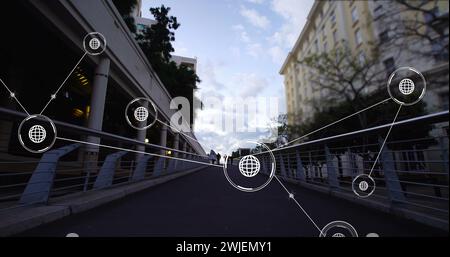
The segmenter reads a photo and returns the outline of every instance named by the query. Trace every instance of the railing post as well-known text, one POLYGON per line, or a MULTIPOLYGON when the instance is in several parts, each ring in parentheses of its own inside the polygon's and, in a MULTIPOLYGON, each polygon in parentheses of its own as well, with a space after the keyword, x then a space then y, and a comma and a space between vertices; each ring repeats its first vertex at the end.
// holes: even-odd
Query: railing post
POLYGON ((280 152, 279 156, 280 170, 280 172, 282 177, 286 177, 286 171, 283 158, 283 156, 280 152))
MULTIPOLYGON (((393 157, 393 154, 386 145, 385 145, 380 154, 380 161, 384 175, 386 186, 388 190, 389 196, 391 203, 400 202, 404 202, 405 198, 399 179, 396 172, 395 165, 393 157)), ((380 148, 383 143, 383 139, 379 138, 379 142, 380 148)))
POLYGON ((172 159, 167 160, 169 161, 167 168, 167 173, 174 173, 177 169, 178 164, 178 160, 172 159))
POLYGON ((304 172, 302 163, 299 151, 297 149, 296 151, 296 161, 297 165, 296 170, 296 177, 294 178, 298 179, 303 182, 306 182, 305 174, 304 172))
POLYGON ((337 167, 335 167, 333 157, 330 152, 328 147, 326 146, 325 145, 326 162, 327 166, 327 170, 328 182, 331 189, 338 189, 339 187, 339 183, 337 175, 337 167))
POLYGON ((292 176, 292 172, 290 159, 290 155, 291 154, 287 153, 287 177, 291 178, 292 176))
POLYGON ((448 158, 449 154, 447 149, 446 151, 446 147, 444 141, 442 137, 439 137, 439 143, 441 150, 442 159, 444 163, 444 170, 446 177, 448 183, 449 180, 449 160, 448 158))
POLYGON ((117 162, 119 159, 127 153, 126 151, 123 151, 119 152, 108 155, 103 164, 100 170, 93 187, 95 189, 100 189, 109 187, 112 185, 117 162))
POLYGON ((53 185, 57 165, 60 158, 65 155, 80 147, 80 144, 72 144, 58 149, 49 151, 43 155, 40 161, 27 184, 25 189, 20 198, 19 203, 24 204, 47 203, 50 195, 51 189, 53 185))
POLYGON ((153 156, 146 155, 142 155, 138 160, 134 171, 132 176, 131 181, 135 182, 141 180, 145 178, 145 173, 147 166, 148 162, 153 156))
POLYGON ((267 174, 268 170, 267 168, 266 157, 264 156, 262 156, 261 159, 262 172, 260 173, 267 174))
POLYGON ((164 169, 164 164, 165 158, 161 157, 160 157, 156 160, 155 164, 154 169, 152 176, 153 177, 160 176, 162 173, 164 169))

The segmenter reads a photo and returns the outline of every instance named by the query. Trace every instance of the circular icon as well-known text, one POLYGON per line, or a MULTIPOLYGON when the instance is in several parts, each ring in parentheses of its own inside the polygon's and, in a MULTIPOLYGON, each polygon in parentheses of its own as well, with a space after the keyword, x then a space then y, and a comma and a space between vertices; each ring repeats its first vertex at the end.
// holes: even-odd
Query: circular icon
POLYGON ((147 120, 149 114, 147 108, 140 106, 142 107, 138 107, 134 112, 134 116, 136 120, 142 122, 147 120))
POLYGON ((243 176, 248 177, 253 177, 257 175, 259 173, 260 169, 260 163, 258 159, 252 155, 247 155, 240 160, 239 165, 239 170, 243 176))
POLYGON ((246 192, 256 192, 266 187, 274 177, 276 169, 276 160, 271 150, 264 144, 256 142, 248 141, 245 144, 251 144, 255 147, 239 147, 237 152, 247 152, 239 162, 238 169, 239 167, 239 172, 233 174, 233 164, 228 164, 230 156, 226 155, 223 167, 225 177, 232 186, 241 191, 246 192), (268 175, 268 179, 262 184, 259 180, 255 180, 256 176, 260 171, 268 175), (234 180, 241 178, 236 178, 236 174, 245 179, 241 184, 246 183, 251 184, 248 186, 243 186, 236 183, 234 180), (251 149, 259 149, 251 155, 250 156, 251 149), (229 172, 231 169, 231 175, 229 172), (232 179, 233 175, 235 179, 232 179))
POLYGON ((28 151, 32 153, 41 153, 45 152, 51 148, 56 140, 57 133, 56 128, 52 120, 47 117, 43 115, 30 115, 21 122, 18 129, 18 138, 21 145, 28 151))
POLYGON ((352 189, 355 194, 359 197, 364 198, 366 198, 373 194, 375 190, 376 186, 374 179, 368 175, 364 174, 359 174, 352 182, 352 189))
POLYGON ((136 98, 130 102, 127 106, 125 110, 125 117, 128 124, 132 127, 138 130, 144 130, 149 128, 156 123, 158 113, 156 107, 153 102, 149 99, 145 98, 136 98), (149 121, 149 119, 151 116, 153 120, 149 121))
POLYGON ((376 233, 370 233, 365 236, 367 237, 378 237, 380 236, 376 233))
POLYGON ((68 237, 78 237, 80 236, 76 233, 69 233, 65 236, 68 237))
POLYGON ((100 48, 101 44, 99 40, 97 39, 99 38, 92 38, 89 42, 89 46, 92 50, 96 50, 100 48))
POLYGON ((344 221, 333 221, 326 225, 321 231, 319 235, 319 237, 358 237, 358 234, 354 227, 350 224, 344 221))
POLYGON ((369 187, 368 183, 365 181, 361 181, 359 184, 359 189, 362 191, 367 191, 367 190, 369 187))
POLYGON ((410 106, 415 104, 422 100, 425 94, 426 90, 426 81, 422 73, 411 67, 402 67, 393 72, 390 76, 388 80, 387 85, 388 92, 391 98, 397 103, 403 105, 410 106))
POLYGON ((86 53, 90 54, 91 55, 98 55, 104 52, 106 48, 106 40, 104 36, 101 33, 97 32, 91 32, 84 37, 83 42, 83 47, 86 53))
POLYGON ((407 78, 405 79, 403 79, 399 84, 399 89, 401 93, 405 95, 409 95, 413 93, 415 88, 415 84, 414 83, 411 79, 407 78))
POLYGON ((41 143, 45 140, 46 136, 46 131, 44 127, 40 125, 33 125, 29 130, 28 134, 29 138, 32 142, 37 144, 41 143))

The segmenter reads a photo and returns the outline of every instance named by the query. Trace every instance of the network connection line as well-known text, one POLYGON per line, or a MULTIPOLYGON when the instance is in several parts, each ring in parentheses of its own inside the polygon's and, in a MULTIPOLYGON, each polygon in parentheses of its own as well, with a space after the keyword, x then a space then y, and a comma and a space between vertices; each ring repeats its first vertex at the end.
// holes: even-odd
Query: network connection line
POLYGON ((163 125, 164 125, 171 128, 172 129, 176 131, 176 132, 181 134, 199 143, 201 143, 198 140, 182 132, 180 132, 182 131, 178 129, 158 119, 155 120, 157 121, 163 125))
POLYGON ((301 205, 295 198, 295 197, 285 186, 278 177, 278 176, 274 175, 275 178, 285 191, 289 194, 289 198, 293 200, 296 204, 307 217, 312 223, 314 226, 319 232, 322 236, 322 231, 318 226, 316 223, 306 211, 301 205))
POLYGON ((403 105, 401 103, 400 106, 391 125, 389 128, 388 132, 384 140, 379 152, 378 153, 376 159, 373 164, 369 174, 369 176, 370 178, 376 165, 382 152, 385 145, 395 123, 401 110, 403 105))
POLYGON ((209 166, 223 168, 223 166, 214 164, 206 163, 182 158, 174 157, 151 153, 130 149, 112 146, 107 145, 99 144, 83 141, 72 139, 61 137, 56 137, 56 139, 69 142, 95 146, 107 148, 116 150, 129 152, 158 157, 163 158, 176 160, 193 163, 209 166))
POLYGON ((78 66, 87 54, 87 52, 84 52, 84 53, 77 63, 76 63, 74 67, 67 76, 55 92, 55 93, 50 96, 50 99, 46 104, 40 113, 41 116, 43 113, 51 102, 56 99, 56 97, 59 92, 67 81, 74 71, 78 66))
POLYGON ((19 105, 28 116, 31 114, 26 110, 26 109, 20 102, 17 98, 14 92, 12 92, 4 82, 1 78, 0 80, 1 84, 5 87, 9 94, 11 98, 13 98, 19 105))
POLYGON ((285 145, 277 148, 275 150, 281 149, 282 148, 302 139, 314 134, 327 128, 337 124, 345 120, 355 116, 361 113, 380 105, 392 99, 390 98, 388 98, 368 107, 361 110, 357 112, 338 120, 327 125, 311 132, 307 134, 293 140, 289 142, 285 145))

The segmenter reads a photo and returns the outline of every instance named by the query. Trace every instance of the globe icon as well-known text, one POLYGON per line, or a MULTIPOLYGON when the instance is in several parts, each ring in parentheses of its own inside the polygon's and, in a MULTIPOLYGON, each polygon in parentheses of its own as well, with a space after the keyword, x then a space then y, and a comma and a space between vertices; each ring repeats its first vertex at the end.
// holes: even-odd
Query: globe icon
POLYGON ((340 232, 333 234, 332 237, 344 237, 346 236, 342 233, 338 233, 340 232))
POLYGON ((99 39, 95 38, 92 38, 89 42, 89 46, 92 50, 96 50, 100 48, 101 43, 100 43, 99 39))
POLYGON ((407 78, 406 78, 402 80, 401 81, 399 84, 399 88, 400 92, 404 95, 409 95, 413 93, 415 88, 415 84, 414 83, 411 79, 407 78))
POLYGON ((359 184, 359 188, 361 191, 365 191, 367 190, 369 186, 367 182, 365 181, 361 181, 359 184))
POLYGON ((34 125, 29 129, 29 133, 28 134, 29 138, 32 142, 37 144, 41 143, 45 140, 46 136, 46 131, 44 127, 40 125, 34 125))
POLYGON ((147 120, 149 114, 147 109, 146 108, 141 106, 142 107, 138 107, 134 112, 134 117, 137 121, 142 122, 146 120, 147 120))
POLYGON ((248 155, 244 157, 239 161, 239 169, 242 175, 246 177, 253 177, 257 175, 260 170, 260 164, 259 160, 255 157, 251 155, 248 155))

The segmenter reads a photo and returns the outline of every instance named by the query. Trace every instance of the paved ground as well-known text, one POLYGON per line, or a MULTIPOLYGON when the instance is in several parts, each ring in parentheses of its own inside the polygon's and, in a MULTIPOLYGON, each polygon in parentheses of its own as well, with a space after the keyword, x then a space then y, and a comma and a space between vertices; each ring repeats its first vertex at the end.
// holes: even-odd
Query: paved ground
MULTIPOLYGON (((317 236, 319 232, 295 204, 275 179, 264 189, 255 193, 243 193, 231 186, 225 178, 221 168, 209 168, 196 173, 147 190, 81 214, 70 216, 56 222, 33 229, 19 236, 63 236, 74 231, 82 237, 93 236, 274 236, 317 236)), ((333 220, 344 220, 353 225, 361 236, 375 232, 381 236, 425 236, 448 235, 443 232, 412 222, 404 220, 339 199, 293 185, 286 184, 287 188, 295 193, 296 198, 320 228, 333 220)), ((257 179, 262 181, 266 179, 262 176, 257 179)))

